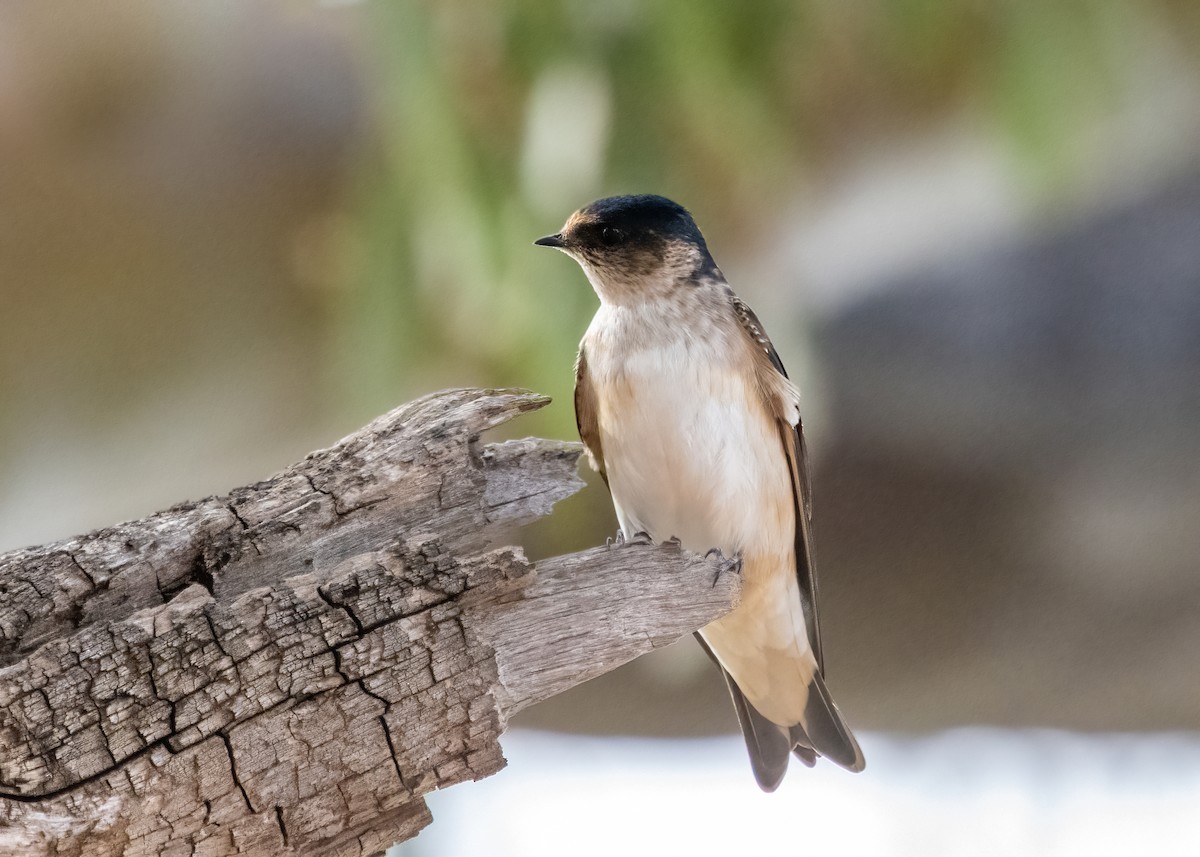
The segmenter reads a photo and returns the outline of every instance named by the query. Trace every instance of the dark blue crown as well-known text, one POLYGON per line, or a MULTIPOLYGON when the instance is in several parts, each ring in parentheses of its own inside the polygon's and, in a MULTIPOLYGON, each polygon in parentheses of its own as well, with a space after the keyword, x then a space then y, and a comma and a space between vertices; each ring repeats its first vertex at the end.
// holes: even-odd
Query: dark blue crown
POLYGON ((618 229, 635 239, 641 234, 650 233, 669 239, 682 239, 707 249, 703 236, 689 212, 682 206, 662 196, 646 194, 610 197, 598 200, 585 207, 582 212, 595 218, 597 225, 618 229))

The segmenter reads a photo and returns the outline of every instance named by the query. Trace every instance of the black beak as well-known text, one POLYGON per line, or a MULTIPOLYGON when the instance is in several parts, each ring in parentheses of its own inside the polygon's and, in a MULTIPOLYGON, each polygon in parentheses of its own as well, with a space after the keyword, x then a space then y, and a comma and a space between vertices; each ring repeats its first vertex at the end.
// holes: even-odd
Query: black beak
POLYGON ((565 245, 561 233, 540 238, 533 242, 535 245, 562 249, 565 245))

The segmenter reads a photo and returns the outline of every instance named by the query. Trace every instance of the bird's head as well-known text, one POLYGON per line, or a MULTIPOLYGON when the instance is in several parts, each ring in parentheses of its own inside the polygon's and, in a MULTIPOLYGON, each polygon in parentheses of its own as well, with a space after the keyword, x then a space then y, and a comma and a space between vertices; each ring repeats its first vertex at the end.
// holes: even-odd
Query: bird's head
POLYGON ((572 214, 560 232, 537 240, 535 244, 559 249, 578 260, 601 299, 613 303, 647 300, 682 283, 719 274, 700 231, 688 211, 677 203, 655 194, 604 198, 592 203, 572 214))

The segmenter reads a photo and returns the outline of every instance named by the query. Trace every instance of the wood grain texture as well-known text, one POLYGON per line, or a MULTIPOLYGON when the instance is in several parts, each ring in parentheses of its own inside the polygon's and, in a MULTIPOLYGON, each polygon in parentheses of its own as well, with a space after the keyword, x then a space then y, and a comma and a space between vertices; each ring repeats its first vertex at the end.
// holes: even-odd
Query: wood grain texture
POLYGON ((716 564, 666 546, 604 547, 530 564, 518 547, 493 547, 508 529, 542 515, 582 485, 575 473, 579 445, 534 438, 482 445, 482 432, 549 400, 521 391, 458 390, 414 400, 264 482, 60 543, 0 555, 0 854, 106 857, 153 855, 371 855, 415 834, 431 820, 421 794, 494 773, 505 765, 498 741, 509 715, 694 630, 731 609, 740 591, 737 575, 716 575, 716 564))

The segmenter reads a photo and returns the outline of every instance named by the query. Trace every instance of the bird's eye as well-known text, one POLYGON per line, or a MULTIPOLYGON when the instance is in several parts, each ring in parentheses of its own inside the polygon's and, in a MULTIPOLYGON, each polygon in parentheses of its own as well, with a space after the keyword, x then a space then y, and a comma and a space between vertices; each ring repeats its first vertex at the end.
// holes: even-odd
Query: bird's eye
POLYGON ((625 235, 618 229, 611 227, 605 227, 601 230, 600 237, 601 243, 608 247, 612 247, 620 244, 625 235))

